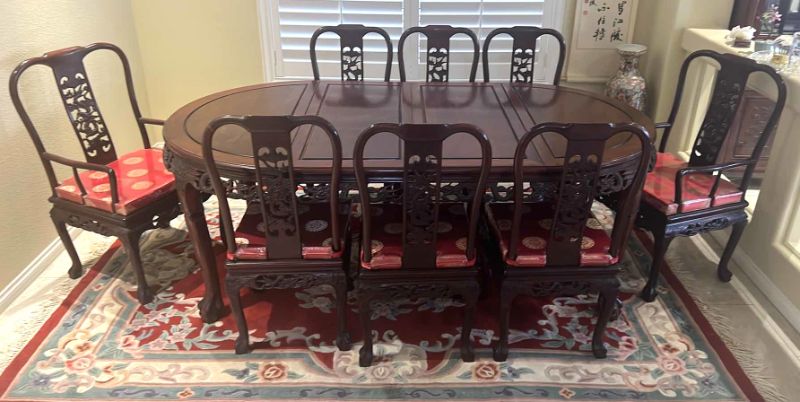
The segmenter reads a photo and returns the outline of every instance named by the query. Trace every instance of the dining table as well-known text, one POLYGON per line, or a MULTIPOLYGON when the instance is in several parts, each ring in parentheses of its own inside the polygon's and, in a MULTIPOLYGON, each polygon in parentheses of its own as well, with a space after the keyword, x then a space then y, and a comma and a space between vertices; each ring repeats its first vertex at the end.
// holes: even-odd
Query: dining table
MULTIPOLYGON (((198 307, 204 322, 215 322, 225 314, 218 271, 202 201, 213 191, 202 155, 201 146, 204 131, 211 120, 224 115, 315 115, 328 119, 336 129, 342 145, 341 195, 345 196, 356 187, 351 153, 359 134, 374 123, 470 123, 485 132, 492 145, 491 170, 487 195, 503 201, 510 198, 514 155, 518 140, 535 125, 544 122, 577 123, 635 122, 654 133, 654 122, 643 113, 619 101, 588 91, 562 86, 500 82, 452 82, 448 83, 348 81, 314 81, 308 80, 265 83, 222 91, 188 103, 168 118, 164 127, 164 163, 175 176, 178 195, 205 286, 204 296, 198 307)), ((214 157, 230 197, 247 199, 257 190, 250 135, 238 126, 223 126, 213 140, 214 157)), ((291 154, 295 180, 311 199, 320 199, 329 193, 325 183, 330 180, 331 153, 328 138, 316 128, 300 127, 292 135, 291 154)), ((442 169, 443 195, 465 200, 474 189, 474 171, 480 162, 478 145, 457 134, 444 142, 442 169)), ((530 199, 545 199, 557 192, 566 142, 557 133, 537 138, 527 150, 525 164, 538 178, 530 184, 530 199)), ((625 134, 609 139, 603 152, 598 194, 608 194, 625 189, 635 172, 640 148, 637 138, 625 134)), ((386 183, 401 182, 403 177, 402 142, 390 134, 378 134, 365 149, 365 166, 371 175, 386 183)))

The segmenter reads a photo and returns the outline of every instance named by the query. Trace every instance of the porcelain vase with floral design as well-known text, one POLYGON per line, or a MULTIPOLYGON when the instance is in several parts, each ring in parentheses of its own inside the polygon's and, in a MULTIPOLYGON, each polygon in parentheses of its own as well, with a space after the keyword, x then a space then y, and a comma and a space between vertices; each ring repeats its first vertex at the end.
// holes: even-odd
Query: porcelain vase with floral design
POLYGON ((647 52, 647 46, 636 44, 624 44, 617 47, 621 60, 620 67, 614 76, 610 78, 606 84, 606 88, 605 95, 623 102, 640 111, 644 109, 646 101, 646 83, 638 68, 640 57, 647 52))

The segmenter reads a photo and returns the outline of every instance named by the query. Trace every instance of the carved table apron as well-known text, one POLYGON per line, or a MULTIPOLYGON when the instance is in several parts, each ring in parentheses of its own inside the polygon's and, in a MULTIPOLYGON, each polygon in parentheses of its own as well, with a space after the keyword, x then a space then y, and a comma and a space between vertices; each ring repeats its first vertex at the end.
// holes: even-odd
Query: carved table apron
MULTIPOLYGON (((498 199, 506 199, 511 195, 504 183, 511 181, 513 158, 517 140, 535 124, 545 122, 595 123, 620 122, 638 122, 653 133, 653 122, 642 113, 612 99, 575 89, 545 85, 494 83, 464 83, 300 81, 263 84, 230 90, 207 96, 182 107, 167 120, 164 129, 166 166, 176 175, 178 193, 205 284, 205 293, 200 309, 205 322, 213 322, 220 318, 223 310, 217 269, 202 205, 202 193, 213 193, 203 163, 200 143, 204 129, 211 120, 222 115, 318 115, 327 119, 335 126, 341 139, 343 152, 342 183, 347 188, 353 187, 352 150, 359 133, 373 123, 469 123, 480 127, 491 140, 493 155, 490 181, 493 195, 498 199)), ((229 190, 232 197, 247 198, 254 175, 249 136, 238 127, 222 127, 214 142, 215 156, 221 175, 229 180, 229 190)), ((328 139, 315 129, 300 128, 293 135, 292 148, 293 162, 297 183, 320 183, 319 189, 310 184, 308 191, 313 198, 329 179, 330 153, 328 139)), ((442 180, 446 183, 459 183, 444 187, 445 194, 459 199, 467 195, 479 152, 477 144, 458 134, 444 142, 442 180)), ((565 144, 562 138, 552 134, 532 143, 528 156, 528 163, 541 179, 533 183, 532 199, 545 199, 556 190, 565 144)), ((617 191, 626 186, 638 154, 637 141, 625 134, 608 141, 604 155, 600 194, 617 191)), ((377 178, 387 183, 402 181, 401 143, 394 136, 379 134, 365 150, 365 164, 377 178)))

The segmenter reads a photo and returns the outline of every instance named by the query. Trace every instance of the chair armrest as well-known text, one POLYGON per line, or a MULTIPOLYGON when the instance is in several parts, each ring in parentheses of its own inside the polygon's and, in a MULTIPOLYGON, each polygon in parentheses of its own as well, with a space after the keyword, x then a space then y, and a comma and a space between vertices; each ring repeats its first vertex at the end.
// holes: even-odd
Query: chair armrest
POLYGON ((78 174, 78 169, 90 170, 102 172, 108 174, 111 194, 112 207, 118 203, 119 199, 117 185, 117 180, 115 172, 112 168, 106 165, 98 164, 75 160, 46 152, 42 154, 42 158, 50 162, 54 162, 66 166, 71 167, 73 172, 73 177, 82 195, 85 196, 86 192, 85 188, 78 174))
MULTIPOLYGON (((675 201, 679 207, 679 211, 681 213, 683 184, 683 180, 688 174, 703 173, 709 173, 715 176, 715 180, 709 195, 712 200, 715 196, 722 178, 722 173, 725 171, 741 167, 745 167, 754 164, 754 161, 749 160, 742 162, 734 162, 712 165, 682 168, 676 172, 675 183, 675 201)), ((743 192, 745 190, 740 187, 743 192)))
POLYGON ((139 117, 139 122, 143 124, 153 125, 164 126, 165 122, 164 120, 158 119, 149 118, 143 117, 139 117))

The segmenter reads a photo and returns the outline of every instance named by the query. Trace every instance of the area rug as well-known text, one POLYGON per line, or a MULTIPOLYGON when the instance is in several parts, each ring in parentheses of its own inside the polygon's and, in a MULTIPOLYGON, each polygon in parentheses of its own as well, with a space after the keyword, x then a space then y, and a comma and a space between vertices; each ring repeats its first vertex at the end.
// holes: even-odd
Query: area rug
POLYGON ((543 299, 521 298, 513 305, 509 360, 500 364, 491 359, 491 345, 497 340, 496 294, 481 302, 471 337, 477 352, 475 363, 462 363, 458 355, 462 310, 457 300, 439 299, 398 300, 380 305, 373 310, 376 359, 372 368, 358 367, 358 351, 362 344, 354 300, 351 293, 348 320, 354 343, 352 351, 342 352, 334 347, 335 317, 332 289, 324 285, 306 289, 247 292, 242 297, 256 350, 244 356, 232 352, 237 330, 230 315, 217 323, 203 324, 196 307, 204 290, 185 232, 173 229, 151 231, 142 248, 149 281, 162 287, 154 303, 139 307, 135 297, 135 281, 117 242, 111 247, 81 279, 61 305, 0 376, 0 401, 206 400, 211 401, 260 400, 352 400, 375 401, 396 399, 532 401, 595 400, 614 401, 647 400, 759 401, 763 399, 669 268, 664 274, 658 300, 644 304, 635 294, 644 284, 641 273, 651 263, 644 237, 632 237, 622 265, 622 316, 608 325, 608 359, 593 359, 590 348, 595 296, 586 295, 543 299))

